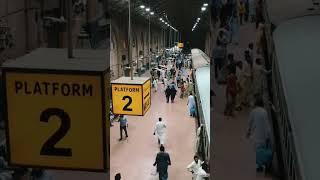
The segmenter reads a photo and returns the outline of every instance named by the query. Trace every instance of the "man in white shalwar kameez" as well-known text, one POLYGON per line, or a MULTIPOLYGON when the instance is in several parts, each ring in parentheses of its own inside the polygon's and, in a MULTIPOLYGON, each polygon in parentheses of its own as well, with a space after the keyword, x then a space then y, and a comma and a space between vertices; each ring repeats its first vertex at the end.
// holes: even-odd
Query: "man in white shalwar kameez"
POLYGON ((253 67, 253 80, 252 87, 253 95, 260 94, 258 95, 262 95, 263 93, 265 81, 265 76, 271 72, 271 71, 266 70, 263 66, 262 61, 262 59, 258 58, 257 57, 255 65, 253 67))
POLYGON ((155 91, 156 93, 158 89, 158 83, 157 79, 155 79, 153 80, 153 84, 155 91))
POLYGON ((264 107, 264 104, 262 98, 257 98, 255 103, 255 107, 251 112, 249 116, 249 126, 247 132, 247 138, 253 137, 252 138, 256 155, 256 165, 257 171, 260 171, 262 167, 261 160, 260 158, 259 160, 259 149, 263 149, 269 145, 267 144, 271 145, 271 127, 269 123, 268 116, 268 114, 264 107))
POLYGON ((243 77, 242 77, 241 81, 243 88, 239 95, 239 102, 240 100, 242 104, 248 105, 250 100, 250 96, 252 93, 252 87, 251 89, 252 83, 252 68, 250 63, 250 59, 248 55, 246 55, 245 60, 243 63, 243 69, 242 73, 243 77))
POLYGON ((203 124, 201 124, 199 128, 197 130, 196 136, 197 134, 195 148, 195 152, 198 152, 198 148, 200 143, 201 136, 201 132, 203 127, 203 124))
POLYGON ((158 144, 163 145, 164 145, 165 136, 165 132, 166 126, 164 122, 163 122, 161 117, 160 117, 158 122, 156 123, 154 131, 154 135, 157 135, 158 139, 158 144))
POLYGON ((270 142, 271 134, 271 129, 268 118, 268 114, 264 107, 264 104, 262 99, 261 98, 257 98, 255 104, 255 108, 250 112, 249 117, 249 125, 247 132, 247 137, 250 138, 251 136, 254 144, 254 148, 256 149, 262 146, 265 146, 268 141, 270 142))
POLYGON ((202 166, 198 171, 197 176, 195 180, 206 180, 203 178, 207 177, 210 177, 210 174, 208 173, 203 169, 202 170, 202 166))
POLYGON ((198 156, 196 154, 194 157, 194 161, 187 166, 187 170, 191 172, 192 174, 192 180, 196 180, 198 173, 201 168, 201 167, 204 162, 200 160, 198 156))
POLYGON ((161 70, 161 80, 166 77, 166 74, 164 70, 161 70))

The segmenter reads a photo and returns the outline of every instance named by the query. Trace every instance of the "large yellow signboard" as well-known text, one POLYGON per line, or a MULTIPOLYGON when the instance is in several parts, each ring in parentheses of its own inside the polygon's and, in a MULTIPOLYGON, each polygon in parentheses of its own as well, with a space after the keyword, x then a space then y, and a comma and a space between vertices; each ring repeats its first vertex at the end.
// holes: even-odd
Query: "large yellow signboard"
POLYGON ((142 116, 147 112, 151 105, 151 83, 149 78, 141 78, 135 77, 136 80, 130 80, 130 78, 124 77, 118 80, 114 81, 111 83, 112 91, 112 103, 113 113, 116 114, 133 115, 137 115, 142 116))
POLYGON ((106 123, 105 89, 104 76, 99 74, 65 74, 58 72, 46 74, 47 73, 4 70, 5 81, 6 101, 7 105, 6 110, 10 158, 10 163, 14 165, 36 167, 40 166, 58 168, 95 171, 105 171, 107 167, 106 129, 109 123, 106 123))

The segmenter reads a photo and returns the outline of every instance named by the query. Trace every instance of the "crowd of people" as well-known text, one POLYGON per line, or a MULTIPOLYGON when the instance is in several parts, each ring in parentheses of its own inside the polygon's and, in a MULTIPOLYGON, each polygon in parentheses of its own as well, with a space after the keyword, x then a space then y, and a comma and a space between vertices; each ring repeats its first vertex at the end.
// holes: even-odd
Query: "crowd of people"
MULTIPOLYGON (((167 104, 168 102, 174 103, 175 98, 179 88, 180 90, 180 98, 182 99, 187 96, 189 97, 187 103, 189 114, 190 116, 195 117, 196 115, 196 104, 195 99, 193 95, 193 83, 191 78, 191 74, 188 73, 187 69, 192 69, 191 65, 191 61, 185 58, 183 54, 179 53, 173 57, 175 58, 166 58, 161 62, 159 64, 160 66, 165 67, 163 71, 157 70, 157 73, 151 73, 153 81, 153 87, 157 93, 158 87, 158 82, 162 82, 163 86, 163 91, 165 95, 167 104)), ((164 180, 168 179, 168 174, 167 170, 169 165, 171 165, 170 155, 165 151, 164 143, 166 125, 160 117, 159 120, 156 124, 154 132, 154 135, 157 135, 158 143, 160 146, 160 152, 157 154, 154 166, 157 166, 156 170, 159 175, 159 180, 164 180)), ((187 168, 192 174, 194 180, 203 180, 203 178, 209 176, 208 171, 206 164, 199 160, 198 156, 195 156, 195 162, 188 166, 187 168)))
POLYGON ((190 60, 185 58, 185 56, 183 53, 179 53, 173 57, 175 58, 165 58, 159 63, 159 67, 165 67, 162 69, 156 69, 156 72, 151 73, 153 81, 153 87, 155 92, 159 91, 158 90, 158 83, 161 82, 163 87, 162 90, 164 93, 166 98, 166 102, 169 103, 169 102, 174 103, 176 97, 179 89, 180 89, 179 98, 183 99, 188 96, 188 105, 189 115, 195 117, 196 113, 196 107, 195 100, 193 94, 193 82, 191 76, 193 76, 189 73, 188 69, 192 69, 190 60))
MULTIPOLYGON (((158 68, 153 68, 150 73, 151 75, 153 91, 155 93, 164 93, 166 103, 175 103, 176 94, 180 93, 179 98, 183 99, 187 97, 187 106, 189 114, 188 115, 192 117, 196 117, 196 102, 193 94, 194 90, 194 87, 192 79, 192 72, 191 59, 185 57, 186 55, 180 52, 170 54, 165 53, 163 58, 159 60, 158 64, 158 68)), ((171 164, 170 156, 165 150, 165 146, 166 132, 167 126, 160 116, 158 121, 155 125, 153 135, 156 136, 160 151, 157 153, 155 161, 153 166, 156 166, 155 171, 150 174, 154 175, 158 175, 160 180, 168 180, 168 168, 171 164)), ((188 167, 187 165, 187 170, 191 172, 194 180, 204 180, 205 177, 209 177, 208 171, 208 167, 207 162, 202 162, 196 154, 193 161, 188 167)), ((123 140, 123 132, 125 133, 125 137, 128 138, 128 133, 127 129, 128 125, 128 121, 127 117, 123 115, 119 115, 118 123, 120 121, 120 137, 119 141, 123 140)), ((115 179, 121 179, 121 174, 119 173, 115 175, 115 179)), ((116 115, 111 114, 112 117, 116 115)))
POLYGON ((220 85, 225 85, 225 92, 226 102, 224 110, 224 115, 228 117, 234 117, 234 112, 243 110, 250 107, 249 123, 247 133, 247 138, 252 137, 255 146, 256 156, 257 171, 261 171, 262 167, 270 162, 272 155, 270 148, 271 130, 267 112, 264 105, 264 93, 266 88, 266 76, 272 72, 264 68, 263 49, 264 24, 263 15, 263 0, 228 0, 226 3, 221 5, 220 20, 220 27, 216 41, 216 45, 213 49, 212 53, 212 57, 214 64, 215 78, 220 85), (252 41, 244 48, 242 57, 237 59, 228 45, 238 46, 239 42, 239 36, 240 26, 246 23, 256 23, 256 34, 255 45, 252 41))
MULTIPOLYGON (((263 91, 265 88, 265 76, 272 72, 264 68, 263 61, 262 57, 256 57, 255 60, 252 52, 253 48, 253 43, 250 43, 247 48, 244 52, 242 60, 235 60, 233 52, 222 56, 218 53, 214 59, 215 65, 215 76, 219 84, 226 84, 226 104, 224 112, 226 116, 233 116, 235 111, 241 111, 245 107, 252 107, 254 103, 255 98, 263 95, 263 91)), ((217 48, 213 51, 220 51, 221 47, 217 46, 217 48)), ((226 53, 226 49, 223 49, 224 53, 226 53)), ((215 54, 215 52, 212 53, 215 54)))
POLYGON ((226 104, 224 114, 227 116, 233 116, 235 110, 240 111, 245 107, 249 107, 254 105, 255 97, 261 96, 264 88, 264 76, 271 72, 264 69, 263 63, 263 59, 261 55, 262 51, 262 42, 264 26, 263 24, 262 7, 262 0, 241 0, 237 1, 229 0, 224 4, 222 5, 220 17, 220 25, 221 29, 219 30, 215 47, 212 52, 212 56, 214 60, 215 77, 220 84, 226 84, 226 104), (239 41, 239 26, 249 21, 249 17, 251 22, 256 21, 257 34, 256 37, 256 51, 257 57, 254 57, 254 43, 249 43, 247 49, 244 50, 243 55, 243 59, 235 59, 232 52, 229 53, 227 46, 230 44, 238 45, 239 41))

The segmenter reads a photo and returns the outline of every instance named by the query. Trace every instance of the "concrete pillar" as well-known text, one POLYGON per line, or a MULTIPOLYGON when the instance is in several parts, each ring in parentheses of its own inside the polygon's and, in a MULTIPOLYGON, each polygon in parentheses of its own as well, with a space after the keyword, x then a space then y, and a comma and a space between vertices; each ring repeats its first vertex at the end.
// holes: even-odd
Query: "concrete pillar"
POLYGON ((87 17, 88 19, 86 20, 90 21, 94 19, 95 18, 96 18, 98 11, 98 0, 88 0, 87 3, 87 17))

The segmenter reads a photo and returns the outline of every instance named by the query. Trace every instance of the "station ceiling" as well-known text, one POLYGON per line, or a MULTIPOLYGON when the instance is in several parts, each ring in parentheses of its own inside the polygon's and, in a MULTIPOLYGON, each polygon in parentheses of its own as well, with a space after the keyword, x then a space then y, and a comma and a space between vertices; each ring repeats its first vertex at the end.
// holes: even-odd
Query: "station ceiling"
MULTIPOLYGON (((152 22, 160 27, 165 27, 163 23, 159 19, 160 17, 167 21, 175 28, 181 32, 182 37, 183 41, 189 41, 193 47, 201 48, 204 47, 205 34, 209 29, 208 21, 209 11, 209 5, 206 11, 201 12, 201 8, 204 3, 210 3, 211 0, 131 0, 132 6, 132 14, 133 18, 135 18, 147 21, 147 14, 144 10, 140 8, 140 5, 144 5, 151 8, 151 9, 155 14, 152 19, 152 22), (193 33, 191 30, 199 16, 201 18, 200 22, 198 26, 193 33)), ((128 11, 128 0, 109 0, 109 8, 111 12, 115 12, 127 15, 128 11)))

